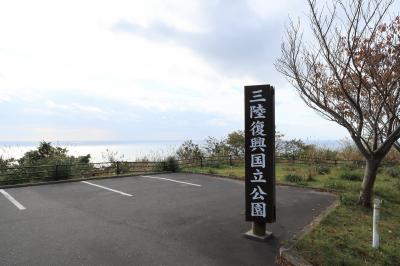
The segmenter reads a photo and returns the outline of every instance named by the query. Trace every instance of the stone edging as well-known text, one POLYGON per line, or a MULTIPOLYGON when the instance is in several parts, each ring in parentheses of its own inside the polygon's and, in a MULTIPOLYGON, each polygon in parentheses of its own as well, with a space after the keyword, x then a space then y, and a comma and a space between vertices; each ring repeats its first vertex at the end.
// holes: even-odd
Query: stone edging
POLYGON ((340 201, 337 199, 321 213, 310 223, 301 230, 299 234, 291 239, 288 244, 284 245, 285 246, 280 247, 278 255, 276 261, 279 265, 286 266, 308 266, 313 264, 308 262, 299 254, 293 249, 295 243, 303 238, 319 225, 323 219, 327 216, 333 211, 340 205, 340 201))

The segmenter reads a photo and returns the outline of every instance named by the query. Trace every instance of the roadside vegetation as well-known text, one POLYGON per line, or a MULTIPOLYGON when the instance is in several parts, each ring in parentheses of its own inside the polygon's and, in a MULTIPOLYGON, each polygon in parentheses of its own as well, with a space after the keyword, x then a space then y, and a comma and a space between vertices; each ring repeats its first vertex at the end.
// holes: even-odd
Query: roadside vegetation
POLYGON ((71 179, 105 177, 153 172, 160 172, 167 171, 176 172, 180 170, 180 166, 175 156, 170 156, 163 159, 154 160, 150 161, 147 157, 139 159, 134 162, 129 162, 124 159, 124 156, 109 150, 102 154, 104 162, 98 163, 90 163, 90 154, 83 156, 74 156, 69 154, 66 148, 54 146, 49 142, 41 142, 36 149, 26 152, 23 157, 16 159, 4 159, 0 155, 0 185, 10 185, 62 180, 71 179))
POLYGON ((92 167, 89 165, 90 155, 74 157, 68 154, 68 150, 65 148, 52 146, 50 142, 41 142, 37 149, 26 152, 23 157, 16 159, 4 159, 0 156, 0 185, 5 184, 13 184, 34 182, 37 180, 44 181, 64 179, 68 178, 71 176, 80 174, 84 170, 88 170, 92 167))

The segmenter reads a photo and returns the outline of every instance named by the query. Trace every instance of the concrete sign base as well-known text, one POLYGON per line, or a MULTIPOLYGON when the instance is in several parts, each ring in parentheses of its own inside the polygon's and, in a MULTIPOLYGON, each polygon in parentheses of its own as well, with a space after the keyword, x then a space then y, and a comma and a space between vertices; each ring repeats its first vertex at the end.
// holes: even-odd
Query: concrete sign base
POLYGON ((253 230, 247 231, 244 235, 245 238, 258 241, 263 242, 267 241, 268 239, 273 237, 273 233, 269 231, 265 231, 265 235, 260 236, 253 233, 253 230))

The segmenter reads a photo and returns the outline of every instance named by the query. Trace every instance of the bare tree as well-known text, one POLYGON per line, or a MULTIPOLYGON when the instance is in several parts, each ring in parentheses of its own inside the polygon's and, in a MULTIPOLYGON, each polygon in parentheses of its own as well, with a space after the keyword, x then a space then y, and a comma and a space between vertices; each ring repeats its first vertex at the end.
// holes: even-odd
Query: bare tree
POLYGON ((285 41, 282 45, 282 57, 276 61, 276 67, 295 87, 303 101, 310 107, 327 119, 333 121, 346 128, 355 144, 366 160, 365 171, 358 202, 365 207, 371 207, 372 192, 378 169, 382 160, 400 137, 400 60, 400 17, 389 18, 389 10, 394 0, 351 0, 347 1, 335 0, 330 4, 319 8, 315 0, 307 0, 310 10, 310 25, 315 42, 303 42, 303 34, 299 32, 300 24, 291 22, 287 28, 287 36, 285 41))

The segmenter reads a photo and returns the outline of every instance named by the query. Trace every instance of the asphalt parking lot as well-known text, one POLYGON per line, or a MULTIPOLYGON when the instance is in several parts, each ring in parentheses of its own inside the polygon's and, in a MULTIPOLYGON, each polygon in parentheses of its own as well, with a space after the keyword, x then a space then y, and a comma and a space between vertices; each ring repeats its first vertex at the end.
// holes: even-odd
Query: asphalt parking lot
POLYGON ((306 189, 277 186, 277 222, 266 227, 274 233, 274 238, 264 243, 244 238, 242 234, 250 229, 251 224, 244 221, 244 182, 201 175, 181 173, 108 179, 0 190, 0 265, 274 265, 274 261, 280 242, 292 237, 335 200, 333 195, 306 189))

